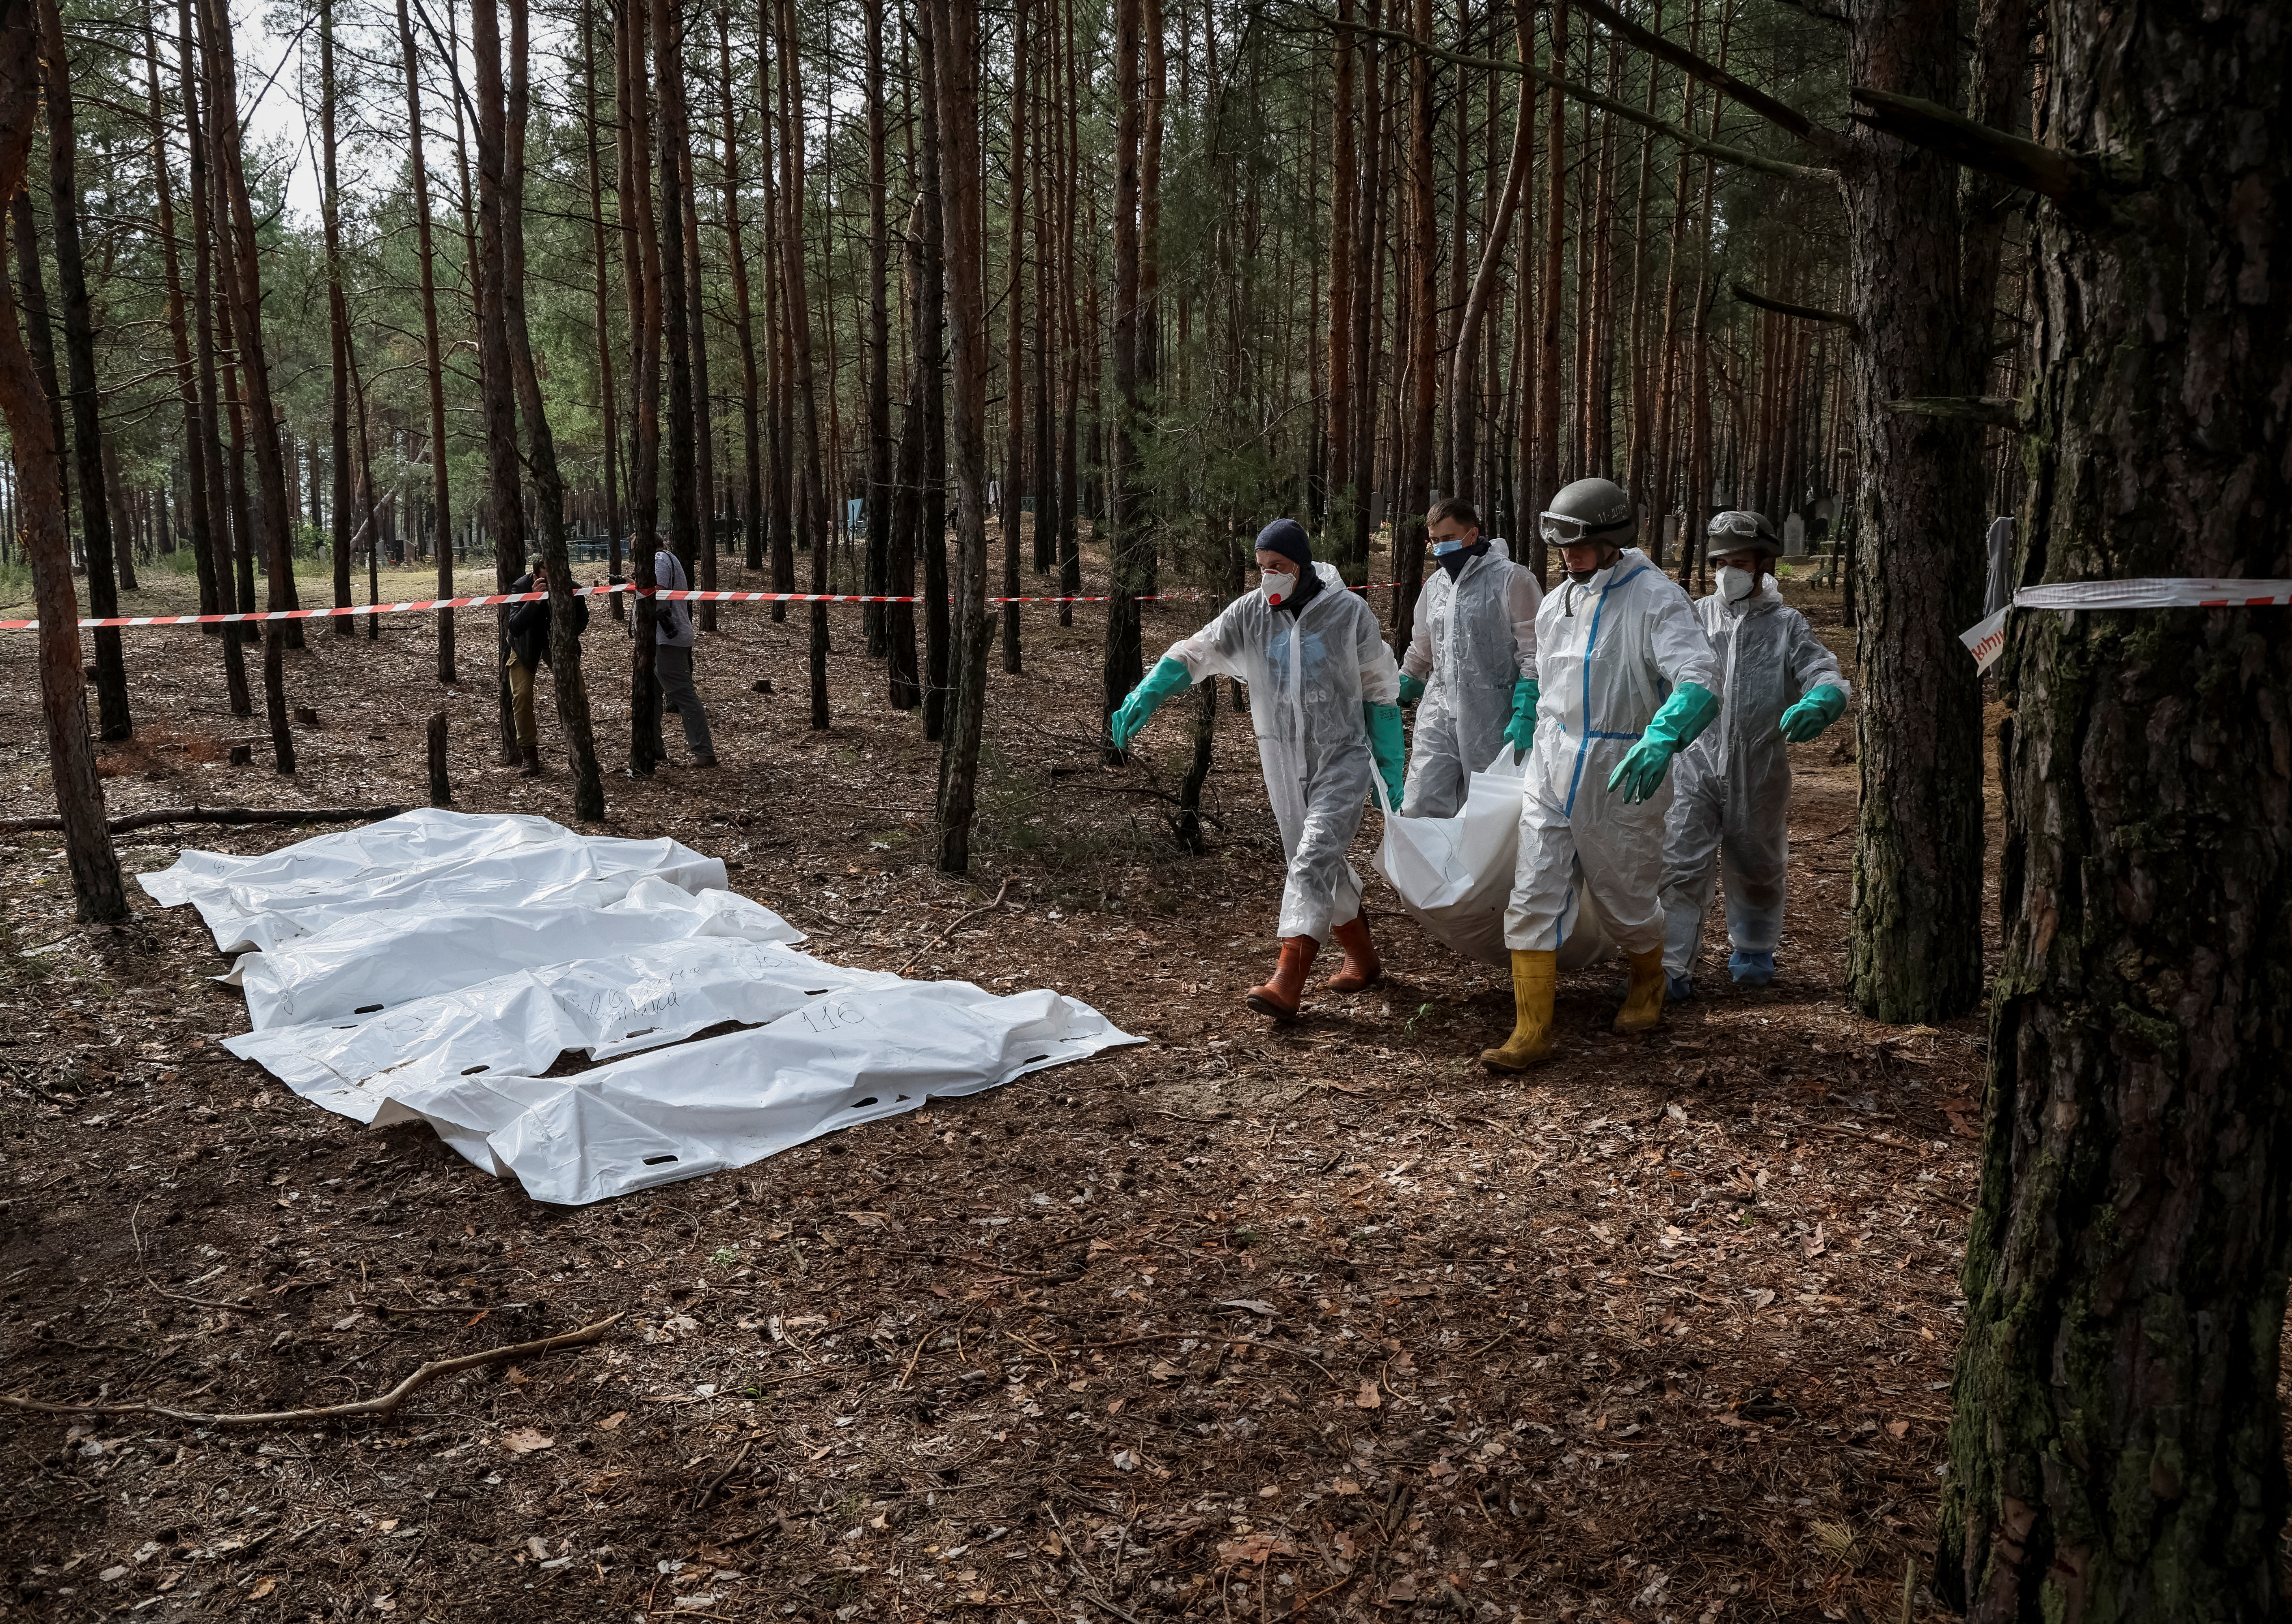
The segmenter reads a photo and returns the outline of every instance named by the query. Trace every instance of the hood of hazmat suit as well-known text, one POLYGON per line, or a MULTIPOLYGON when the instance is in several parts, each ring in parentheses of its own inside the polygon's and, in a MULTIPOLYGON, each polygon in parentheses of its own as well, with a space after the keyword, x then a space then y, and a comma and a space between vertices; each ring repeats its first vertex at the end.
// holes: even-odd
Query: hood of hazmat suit
POLYGON ((1462 806, 1473 772, 1486 770, 1504 744, 1518 680, 1537 674, 1537 615, 1544 593, 1533 572, 1511 560, 1503 538, 1488 538, 1489 553, 1468 562, 1452 580, 1446 570, 1434 570, 1417 598, 1404 670, 1426 684, 1419 705, 1402 812, 1407 816, 1449 817, 1462 806))
POLYGON ((1793 703, 1819 686, 1852 691, 1836 658, 1817 637, 1803 614, 1787 604, 1771 576, 1747 598, 1729 602, 1717 592, 1695 602, 1695 611, 1718 660, 1719 716, 1674 763, 1675 799, 1667 818, 1666 872, 1667 957, 1679 974, 1691 957, 1708 901, 1712 858, 1724 842, 1730 933, 1738 948, 1772 952, 1780 936, 1788 846, 1788 817, 1793 780, 1780 717, 1793 703), (1683 940, 1682 888, 1700 895, 1683 940))
POLYGON ((1266 788, 1288 862, 1277 933, 1283 938, 1309 935, 1326 941, 1334 927, 1358 917, 1360 881, 1345 857, 1366 809, 1375 768, 1362 706, 1397 703, 1400 674, 1373 610, 1327 562, 1312 565, 1324 588, 1295 614, 1276 610, 1256 591, 1236 599, 1204 628, 1171 647, 1166 657, 1183 663, 1196 680, 1222 674, 1246 683, 1266 788))

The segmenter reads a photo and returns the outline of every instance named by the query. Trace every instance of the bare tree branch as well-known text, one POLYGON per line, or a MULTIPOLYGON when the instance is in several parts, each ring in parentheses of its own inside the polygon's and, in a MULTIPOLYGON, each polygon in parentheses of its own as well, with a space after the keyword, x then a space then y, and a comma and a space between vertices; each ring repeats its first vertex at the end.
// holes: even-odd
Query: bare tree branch
POLYGON ((1796 165, 1706 139, 1677 125, 1528 62, 1470 55, 1430 45, 1408 34, 1333 17, 1307 6, 1301 8, 1326 30, 1344 28, 1462 66, 1522 76, 1622 119, 1664 133, 1690 149, 1729 164, 1792 179, 1836 183, 1837 173, 1830 168, 1796 165))
POLYGON ((613 1325, 626 1316, 623 1313, 584 1328, 556 1336, 455 1358, 425 1362, 394 1386, 371 1399, 332 1405, 264 1412, 211 1413, 180 1410, 142 1400, 114 1404, 67 1404, 0 1394, 0 1404, 44 1413, 95 1415, 150 1415, 200 1426, 292 1426, 323 1420, 387 1417, 416 1390, 440 1376, 515 1358, 530 1357, 556 1349, 596 1342, 613 1325))
POLYGON ((2106 161, 2096 156, 2068 152, 1996 130, 1938 102, 1855 86, 1852 96, 1871 110, 1853 113, 1856 121, 1895 138, 1932 149, 1965 166, 1999 177, 2053 200, 2072 222, 2089 230, 2109 223, 2114 213, 2104 194, 2106 161))
POLYGON ((1723 68, 1635 23, 1601 0, 1573 0, 1578 8, 1611 31, 1653 55, 1670 62, 1803 141, 1817 152, 1829 158, 1838 150, 1840 137, 1801 112, 1744 82, 1723 68))
POLYGON ((1859 341, 1860 327, 1852 317, 1829 310, 1778 300, 1758 294, 1741 282, 1734 282, 1730 285, 1730 293, 1739 302, 1783 315, 1829 323, 1844 327, 1859 341))

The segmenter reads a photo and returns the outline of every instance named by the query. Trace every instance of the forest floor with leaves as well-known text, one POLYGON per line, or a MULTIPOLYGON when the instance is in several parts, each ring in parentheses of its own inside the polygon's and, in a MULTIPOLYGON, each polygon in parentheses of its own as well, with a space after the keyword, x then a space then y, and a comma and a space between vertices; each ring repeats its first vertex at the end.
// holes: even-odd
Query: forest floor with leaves
MULTIPOLYGON (((1099 608, 1023 612, 1024 675, 993 675, 973 873, 937 873, 928 836, 939 752, 884 696, 853 605, 830 609, 832 728, 808 727, 804 610, 728 606, 697 661, 722 767, 608 779, 608 833, 672 836, 728 860, 733 885, 810 931, 809 950, 840 962, 1080 997, 1148 1042, 706 1177, 577 1210, 539 1206, 414 1125, 373 1132, 303 1102, 218 1046, 247 1020, 194 912, 135 899, 131 925, 78 927, 54 836, 0 843, 0 1351, 6 1392, 64 1403, 142 1398, 210 1412, 334 1403, 380 1393, 419 1365, 626 1315, 595 1344, 440 1378, 386 1420, 263 1430, 0 1410, 0 1558, 12 1609, 29 1620, 1925 1620, 1965 1210, 1973 1192, 1984 1020, 1902 1030, 1862 1020, 1843 998, 1855 786, 1851 720, 1796 755, 1790 916, 1772 989, 1733 990, 1716 909, 1691 1001, 1646 1038, 1614 1037, 1615 966, 1562 978, 1556 1060, 1523 1079, 1489 1076, 1475 1057, 1511 1025, 1505 973, 1435 947, 1368 880, 1387 982, 1273 1028, 1239 1002, 1271 966, 1282 867, 1246 719, 1221 710, 1206 854, 1185 856, 1170 832, 1188 713, 1166 712, 1126 770, 1098 764, 1099 608)), ((544 778, 525 780, 493 760, 487 619, 464 614, 461 688, 440 689, 431 618, 404 615, 287 657, 302 771, 275 776, 262 722, 227 714, 216 642, 184 629, 125 633, 138 737, 101 751, 112 814, 159 805, 423 804, 426 717, 450 713, 457 806, 569 819, 570 785, 544 682, 544 778)), ((0 816, 52 812, 29 634, 0 642, 0 816)), ((163 827, 120 837, 130 872, 165 868, 183 848, 265 852, 320 830, 163 827)), ((625 755, 620 629, 600 605, 587 639, 609 770, 625 755)), ((1148 607, 1148 659, 1212 611, 1190 601, 1148 607)), ((131 613, 183 608, 190 583, 156 570, 131 613)), ((1787 588, 1844 656, 1836 594, 1787 588)), ((426 595, 412 570, 385 578, 385 598, 426 595)))

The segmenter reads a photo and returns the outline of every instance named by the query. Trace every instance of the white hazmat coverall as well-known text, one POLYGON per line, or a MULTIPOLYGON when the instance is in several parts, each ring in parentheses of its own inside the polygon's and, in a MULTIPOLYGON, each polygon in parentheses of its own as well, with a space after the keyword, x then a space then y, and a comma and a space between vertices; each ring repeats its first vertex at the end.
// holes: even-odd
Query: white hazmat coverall
POLYGON ((1171 647, 1166 657, 1183 663, 1196 681, 1222 674, 1247 683, 1263 772, 1287 862, 1278 929, 1279 937, 1311 936, 1326 943, 1335 927, 1358 917, 1361 886, 1346 856, 1366 809, 1375 767, 1362 708, 1364 702, 1392 706, 1397 701, 1400 673, 1372 609, 1347 588, 1333 565, 1315 563, 1322 589, 1294 614, 1275 609, 1256 591, 1238 598, 1202 629, 1171 647))
POLYGON ((1543 592, 1533 572, 1512 561, 1503 538, 1490 537, 1487 553, 1469 561, 1452 580, 1447 570, 1435 568, 1416 601, 1404 671, 1426 684, 1416 714, 1402 808, 1404 816, 1447 818, 1462 809, 1473 773, 1485 770, 1497 756, 1511 718, 1516 683, 1536 675, 1537 613, 1543 592))
POLYGON ((1686 975, 1701 940, 1716 870, 1723 868, 1730 940, 1739 952, 1773 952, 1779 942, 1783 917, 1792 773, 1780 723, 1783 713, 1805 694, 1826 684, 1852 693, 1837 659, 1814 634, 1804 615, 1786 603, 1772 577, 1748 598, 1728 603, 1715 592, 1694 604, 1721 666, 1720 710, 1715 722, 1675 760, 1663 877, 1666 971, 1673 977, 1686 975))
POLYGON ((1660 899, 1665 819, 1673 794, 1671 773, 1650 799, 1634 804, 1608 788, 1608 780, 1675 687, 1690 683, 1716 694, 1718 663, 1687 594, 1637 548, 1628 548, 1584 586, 1565 579, 1545 596, 1537 616, 1538 714, 1534 752, 1529 764, 1513 886, 1505 917, 1505 944, 1512 950, 1557 950, 1561 920, 1571 893, 1580 887, 1624 953, 1648 953, 1662 945, 1664 918, 1660 899))

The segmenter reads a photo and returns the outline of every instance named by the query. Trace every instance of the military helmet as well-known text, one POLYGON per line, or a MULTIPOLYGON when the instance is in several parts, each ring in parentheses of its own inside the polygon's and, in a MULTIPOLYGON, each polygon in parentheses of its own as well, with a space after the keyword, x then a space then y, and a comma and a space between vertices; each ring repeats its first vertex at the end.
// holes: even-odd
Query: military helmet
POLYGON ((1637 535, 1637 513, 1626 492, 1614 481, 1602 478, 1586 478, 1566 486, 1552 499, 1551 505, 1539 515, 1540 532, 1546 542, 1559 546, 1596 539, 1618 547, 1629 545, 1637 535))
POLYGON ((1715 516, 1706 528, 1712 553, 1723 553, 1746 550, 1758 551, 1771 558, 1781 555, 1784 545, 1764 515, 1746 510, 1726 510, 1715 516))

